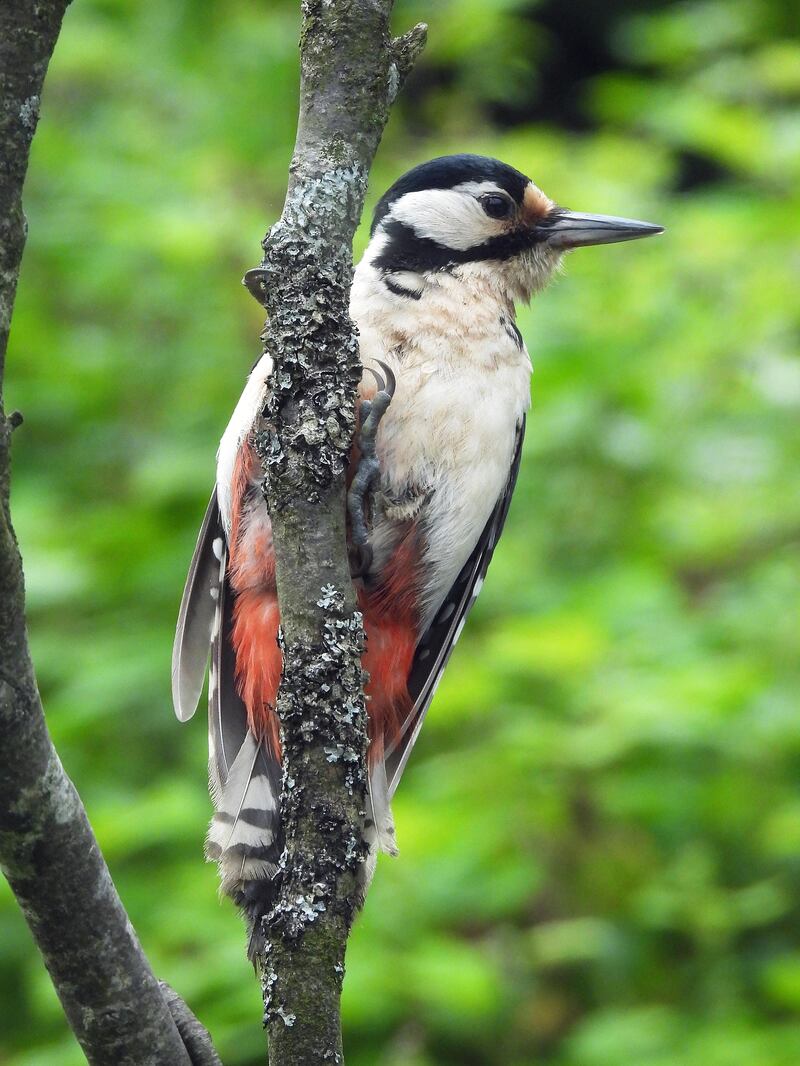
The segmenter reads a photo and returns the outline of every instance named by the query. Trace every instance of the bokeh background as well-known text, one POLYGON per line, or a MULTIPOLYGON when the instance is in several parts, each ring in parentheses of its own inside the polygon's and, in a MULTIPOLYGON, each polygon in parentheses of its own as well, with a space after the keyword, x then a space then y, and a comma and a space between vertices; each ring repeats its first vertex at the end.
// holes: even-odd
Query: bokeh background
MULTIPOLYGON (((344 1011, 349 1066, 794 1066, 800 1059, 800 479, 800 11, 793 0, 607 0, 398 0, 397 29, 425 18, 431 42, 393 115, 373 173, 370 203, 411 163, 464 149, 498 156, 526 172, 569 207, 652 219, 668 227, 662 239, 575 253, 564 277, 519 316, 534 362, 533 404, 519 486, 489 580, 449 668, 395 804, 401 857, 383 860, 349 949, 344 1011)), ((169 661, 176 606, 210 484, 216 443, 257 349, 261 314, 239 280, 258 259, 261 233, 280 211, 296 116, 298 15, 294 1, 74 0, 52 65, 26 192, 30 229, 9 357, 8 403, 26 415, 15 441, 14 516, 25 556, 32 641, 50 726, 66 766, 80 789, 128 910, 158 973, 177 987, 210 1028, 227 1066, 263 1063, 260 1002, 234 909, 218 902, 214 870, 201 861, 207 802, 204 716, 180 728, 169 707, 169 661)), ((6 1066, 77 1066, 82 1060, 6 883, 0 884, 0 1061, 6 1066)))

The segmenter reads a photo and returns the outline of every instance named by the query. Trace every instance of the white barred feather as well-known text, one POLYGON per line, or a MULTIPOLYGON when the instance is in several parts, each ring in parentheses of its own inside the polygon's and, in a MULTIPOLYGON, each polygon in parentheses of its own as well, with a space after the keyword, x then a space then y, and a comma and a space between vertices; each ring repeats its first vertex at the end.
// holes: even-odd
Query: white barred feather
POLYGON ((262 748, 248 731, 238 754, 231 765, 227 780, 215 802, 216 810, 208 832, 206 850, 209 857, 216 860, 219 866, 223 892, 232 892, 258 868, 260 877, 273 875, 276 864, 261 855, 251 854, 255 850, 270 848, 275 844, 278 811, 273 779, 269 772, 262 748))

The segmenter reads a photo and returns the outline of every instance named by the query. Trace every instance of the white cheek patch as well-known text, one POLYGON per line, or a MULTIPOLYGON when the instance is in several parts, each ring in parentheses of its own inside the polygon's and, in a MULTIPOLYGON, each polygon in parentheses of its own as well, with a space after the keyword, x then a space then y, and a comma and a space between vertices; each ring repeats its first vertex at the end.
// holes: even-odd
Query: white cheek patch
POLYGON ((453 189, 442 189, 406 193, 391 207, 390 218, 411 227, 418 237, 430 239, 445 247, 463 251, 485 242, 504 233, 505 229, 502 224, 486 215, 481 205, 472 193, 453 189))

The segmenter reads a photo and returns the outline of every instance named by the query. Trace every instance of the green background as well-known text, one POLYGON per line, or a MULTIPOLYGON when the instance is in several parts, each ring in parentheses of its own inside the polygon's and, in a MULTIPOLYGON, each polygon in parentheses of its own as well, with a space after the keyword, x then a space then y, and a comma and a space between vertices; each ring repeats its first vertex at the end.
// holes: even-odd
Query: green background
MULTIPOLYGON (((533 405, 515 503, 483 593, 442 684, 395 804, 401 857, 383 860, 349 951, 343 1013, 349 1066, 789 1066, 800 1062, 800 677, 798 672, 800 547, 800 15, 793 0, 580 3, 576 0, 400 0, 395 25, 430 22, 430 44, 393 115, 372 176, 369 205, 408 166, 440 153, 470 150, 498 156, 529 174, 553 197, 571 208, 651 219, 668 227, 659 240, 581 251, 568 259, 566 274, 518 318, 534 360, 533 405)), ((52 65, 25 193, 30 227, 9 356, 8 404, 26 416, 15 437, 13 510, 27 569, 30 634, 51 731, 83 798, 125 903, 156 971, 180 991, 211 1030, 226 1066, 263 1062, 259 989, 244 956, 243 928, 201 855, 208 810, 204 716, 180 728, 169 706, 169 656, 179 593, 213 475, 214 448, 258 348, 261 314, 239 279, 259 258, 259 237, 280 211, 296 116, 298 14, 294 3, 194 0, 74 0, 52 65)), ((82 1060, 6 883, 0 884, 0 1062, 9 1066, 72 1066, 82 1060)))

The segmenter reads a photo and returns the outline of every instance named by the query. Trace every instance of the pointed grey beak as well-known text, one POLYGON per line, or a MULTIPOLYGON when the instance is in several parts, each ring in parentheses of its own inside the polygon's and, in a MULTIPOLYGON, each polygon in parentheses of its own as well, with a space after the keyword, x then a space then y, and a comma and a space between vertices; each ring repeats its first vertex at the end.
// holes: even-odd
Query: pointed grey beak
POLYGON ((612 216, 579 213, 559 209, 552 223, 542 227, 547 234, 543 242, 551 247, 564 250, 591 245, 615 243, 632 240, 663 233, 665 228, 647 222, 612 216))

